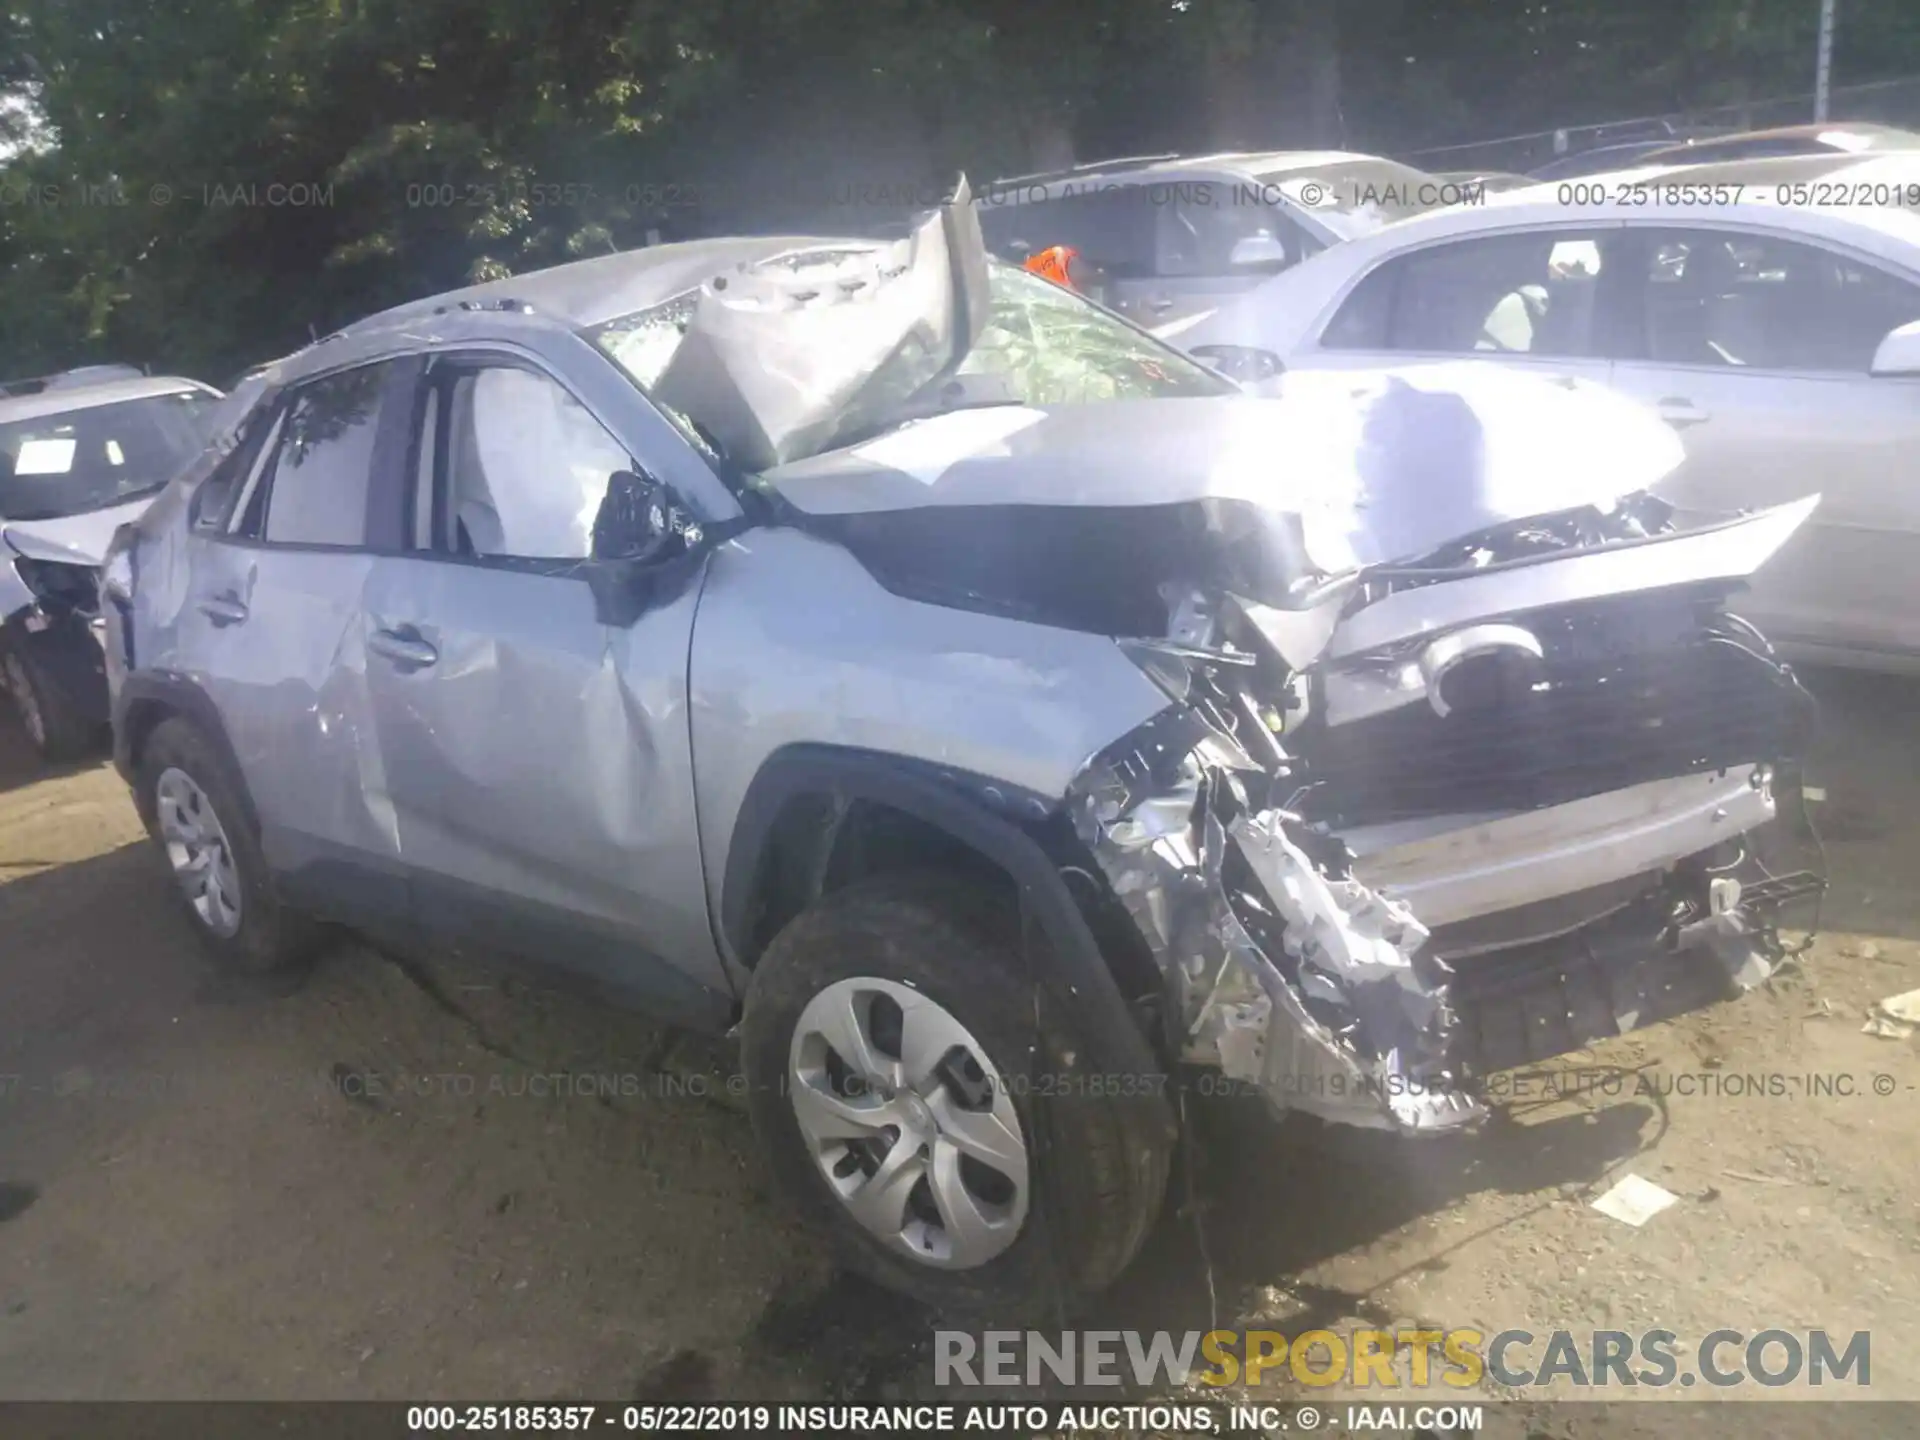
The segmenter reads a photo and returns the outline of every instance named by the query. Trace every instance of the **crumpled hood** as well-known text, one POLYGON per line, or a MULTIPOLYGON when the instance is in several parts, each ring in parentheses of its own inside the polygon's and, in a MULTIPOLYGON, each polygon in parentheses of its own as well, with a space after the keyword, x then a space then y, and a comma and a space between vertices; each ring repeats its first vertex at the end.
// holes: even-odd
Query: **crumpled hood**
POLYGON ((113 535, 120 525, 139 519, 156 497, 149 495, 119 505, 60 518, 12 522, 0 527, 0 537, 13 553, 44 561, 95 566, 102 564, 113 535))
POLYGON ((874 440, 772 469, 761 477, 799 510, 818 516, 846 516, 937 507, 1151 507, 1198 501, 1239 501, 1278 519, 1297 518, 1311 564, 1325 574, 1424 555, 1447 542, 1498 524, 1587 505, 1603 508, 1666 477, 1683 458, 1679 441, 1657 417, 1616 392, 1581 382, 1562 383, 1465 362, 1377 370, 1288 374, 1275 397, 1231 396, 964 410, 910 424, 874 440))

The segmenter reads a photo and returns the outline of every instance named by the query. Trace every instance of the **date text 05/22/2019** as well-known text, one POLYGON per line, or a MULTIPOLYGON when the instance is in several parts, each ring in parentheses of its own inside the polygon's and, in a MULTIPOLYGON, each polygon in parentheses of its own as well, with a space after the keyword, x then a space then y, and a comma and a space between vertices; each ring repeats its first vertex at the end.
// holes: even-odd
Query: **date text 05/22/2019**
POLYGON ((1007 1403, 970 1405, 705 1404, 671 1405, 526 1404, 409 1406, 408 1429, 413 1434, 476 1432, 511 1433, 620 1431, 642 1433, 732 1434, 775 1433, 950 1435, 1024 1430, 1048 1434, 1109 1433, 1113 1431, 1244 1434, 1311 1433, 1324 1429, 1395 1433, 1411 1427, 1442 1433, 1470 1433, 1484 1429, 1485 1407, 1477 1404, 1246 1404, 1230 1406, 1172 1403, 1022 1405, 1007 1403))

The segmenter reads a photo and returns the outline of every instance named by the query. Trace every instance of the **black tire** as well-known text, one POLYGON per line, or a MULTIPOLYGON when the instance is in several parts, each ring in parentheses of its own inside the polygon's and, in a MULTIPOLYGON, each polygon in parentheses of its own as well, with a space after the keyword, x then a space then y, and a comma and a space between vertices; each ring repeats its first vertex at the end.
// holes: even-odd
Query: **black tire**
POLYGON ((177 884, 170 887, 210 956, 223 971, 246 976, 290 975, 302 971, 312 960, 320 932, 314 921, 281 905, 243 794, 243 784, 219 751, 193 722, 177 717, 160 722, 141 748, 136 771, 137 807, 164 861, 167 850, 159 828, 155 791, 160 776, 169 769, 181 769, 197 784, 211 804, 226 838, 241 888, 240 923, 233 935, 219 935, 198 913, 177 884))
POLYGON ((768 947, 749 986, 741 1034, 752 1119, 777 1181, 847 1268, 940 1310, 1037 1317, 1070 1314, 1110 1284, 1130 1263, 1156 1219, 1163 1199, 1176 1131, 1161 1075, 1097 1076, 1098 1056, 1129 1052, 1129 1046, 1089 1032, 1091 1007, 1070 999, 1041 956, 1029 961, 1021 955, 1018 923, 1005 898, 969 880, 943 873, 888 873, 834 892, 788 925, 768 947), (867 1232, 829 1187, 811 1153, 787 1097, 790 1047, 804 1008, 828 984, 857 977, 894 981, 935 1000, 976 1037, 1008 1084, 1027 1144, 1031 1199, 1020 1234, 1005 1251, 973 1269, 941 1269, 917 1261, 867 1232))
POLYGON ((42 757, 50 763, 63 763, 81 758, 95 748, 99 739, 99 727, 88 722, 27 648, 7 636, 0 636, 0 680, 31 743, 42 757), (28 690, 26 696, 18 693, 22 685, 28 690))

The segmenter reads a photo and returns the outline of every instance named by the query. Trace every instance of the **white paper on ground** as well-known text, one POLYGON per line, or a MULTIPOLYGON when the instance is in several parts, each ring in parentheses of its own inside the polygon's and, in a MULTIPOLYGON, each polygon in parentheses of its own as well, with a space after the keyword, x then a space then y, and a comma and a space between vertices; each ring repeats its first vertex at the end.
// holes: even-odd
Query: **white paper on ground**
POLYGON ((1899 1041, 1911 1039, 1920 1027, 1920 989, 1883 999, 1870 1009, 1861 1033, 1899 1041))
POLYGON ((1881 1000, 1876 1007, 1878 1011, 1894 1020, 1910 1024, 1920 1025, 1920 989, 1881 1000))
POLYGON ((1677 1201, 1677 1196, 1635 1174, 1628 1174, 1609 1190, 1592 1202, 1592 1209, 1636 1228, 1677 1201))

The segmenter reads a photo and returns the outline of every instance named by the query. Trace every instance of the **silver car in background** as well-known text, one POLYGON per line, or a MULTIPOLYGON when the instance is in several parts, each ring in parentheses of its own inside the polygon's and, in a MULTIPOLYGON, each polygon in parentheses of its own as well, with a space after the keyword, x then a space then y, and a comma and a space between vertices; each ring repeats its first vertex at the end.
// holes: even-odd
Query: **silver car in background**
POLYGON ((100 647, 96 573, 117 527, 139 516, 151 500, 205 445, 207 415, 220 393, 195 381, 174 377, 146 377, 129 366, 102 366, 0 387, 0 684, 33 744, 49 760, 73 759, 99 740, 107 721, 107 693, 100 647))
POLYGON ((540 964, 685 1024, 738 1033, 754 1121, 781 1187, 855 1268, 940 1305, 1026 1307, 1083 1301, 1128 1264, 1159 1210, 1175 1134, 1171 1076, 1198 1065, 1324 1119, 1426 1136, 1480 1121, 1485 1076, 1727 997, 1762 981, 1782 954, 1775 917, 1818 884, 1755 858, 1805 738, 1805 694, 1725 602, 1807 518, 1809 502, 1681 529, 1643 492, 1680 458, 1665 429, 1617 398, 1490 372, 1370 375, 1304 401, 1258 399, 1060 287, 987 258, 965 189, 899 241, 768 237, 661 246, 480 286, 368 319, 247 381, 232 425, 109 554, 104 578, 117 762, 208 950, 254 972, 305 962, 322 916, 404 946, 445 944, 540 964), (1583 466, 1554 465, 1539 427, 1592 436, 1583 466))
POLYGON ((1715 514, 1823 496, 1810 522, 1759 579, 1741 607, 1790 657, 1890 671, 1920 671, 1920 265, 1920 172, 1907 156, 1883 156, 1830 169, 1825 161, 1783 159, 1689 170, 1641 171, 1494 196, 1484 205, 1413 218, 1314 258, 1212 312, 1156 332, 1270 393, 1304 375, 1422 364, 1496 366, 1557 384, 1607 386, 1641 403, 1677 433, 1686 457, 1657 490, 1688 513, 1715 514))

